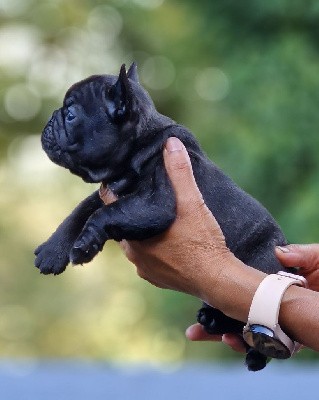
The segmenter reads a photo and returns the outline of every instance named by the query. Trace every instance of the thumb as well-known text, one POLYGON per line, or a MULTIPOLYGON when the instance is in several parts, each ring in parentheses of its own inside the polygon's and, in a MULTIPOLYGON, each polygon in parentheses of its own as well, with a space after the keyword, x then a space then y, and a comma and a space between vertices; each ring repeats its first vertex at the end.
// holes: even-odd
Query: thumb
POLYGON ((194 176, 190 159, 186 149, 182 142, 177 137, 171 137, 167 140, 164 152, 164 159, 165 167, 172 184, 176 197, 177 205, 190 203, 203 204, 203 200, 202 195, 197 186, 194 176))
POLYGON ((299 267, 311 270, 319 267, 319 244, 302 244, 304 245, 296 244, 285 246, 277 246, 275 250, 276 255, 279 260, 283 266, 288 267, 299 267))

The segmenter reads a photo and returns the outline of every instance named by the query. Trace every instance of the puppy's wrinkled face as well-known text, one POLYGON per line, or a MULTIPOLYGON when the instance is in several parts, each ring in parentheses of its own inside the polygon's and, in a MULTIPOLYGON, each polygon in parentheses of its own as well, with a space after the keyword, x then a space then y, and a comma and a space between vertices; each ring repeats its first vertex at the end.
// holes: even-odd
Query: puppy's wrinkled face
POLYGON ((132 102, 129 98, 127 85, 131 85, 133 80, 137 79, 136 67, 134 63, 127 74, 123 65, 119 77, 108 75, 93 76, 72 86, 66 93, 62 107, 53 113, 42 134, 42 146, 51 160, 59 165, 69 169, 73 173, 81 177, 87 182, 93 182, 110 181, 120 174, 125 159, 130 151, 131 145, 130 140, 123 138, 121 133, 123 126, 132 116, 132 102))

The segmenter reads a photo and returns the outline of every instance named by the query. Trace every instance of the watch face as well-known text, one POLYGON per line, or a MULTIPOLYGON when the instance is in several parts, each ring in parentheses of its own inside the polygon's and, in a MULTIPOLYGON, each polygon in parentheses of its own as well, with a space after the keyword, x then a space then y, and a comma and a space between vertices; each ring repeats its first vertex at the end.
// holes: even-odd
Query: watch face
POLYGON ((249 330, 244 333, 244 338, 247 343, 262 354, 268 357, 282 359, 290 358, 291 354, 288 348, 279 340, 274 337, 274 332, 268 328, 264 327, 260 325, 250 325, 249 330))

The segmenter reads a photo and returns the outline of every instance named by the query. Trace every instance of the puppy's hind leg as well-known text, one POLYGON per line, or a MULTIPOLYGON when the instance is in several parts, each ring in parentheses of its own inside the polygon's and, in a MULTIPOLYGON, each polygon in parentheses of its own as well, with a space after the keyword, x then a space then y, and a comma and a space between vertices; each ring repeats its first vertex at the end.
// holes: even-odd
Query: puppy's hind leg
MULTIPOLYGON (((218 335, 226 333, 231 333, 242 334, 244 324, 241 322, 233 319, 223 314, 221 311, 210 306, 203 302, 203 306, 198 312, 197 317, 197 321, 203 326, 205 331, 210 334, 214 335, 218 335)), ((258 371, 262 369, 266 366, 268 360, 267 357, 250 347, 251 346, 246 345, 246 353, 245 364, 249 371, 258 371)))
POLYGON ((202 308, 198 311, 197 316, 197 320, 204 328, 207 333, 212 334, 235 333, 242 333, 243 328, 244 324, 241 322, 231 318, 227 316, 217 309, 212 307, 205 303, 204 302, 202 308))
POLYGON ((260 353, 252 348, 248 346, 245 362, 245 366, 246 365, 248 370, 251 371, 255 372, 261 370, 266 366, 269 359, 264 355, 260 353))

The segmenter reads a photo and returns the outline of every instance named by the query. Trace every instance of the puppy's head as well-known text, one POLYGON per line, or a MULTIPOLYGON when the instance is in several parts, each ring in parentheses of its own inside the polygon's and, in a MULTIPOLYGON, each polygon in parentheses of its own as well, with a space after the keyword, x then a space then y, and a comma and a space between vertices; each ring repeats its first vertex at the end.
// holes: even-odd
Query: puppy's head
POLYGON ((62 107, 54 111, 42 134, 42 144, 43 148, 51 160, 59 165, 69 169, 73 173, 81 177, 85 182, 106 182, 114 180, 124 172, 129 158, 141 128, 154 109, 153 103, 146 91, 139 85, 136 64, 133 63, 127 73, 123 64, 119 76, 105 75, 95 75, 73 85, 66 93, 62 107))

